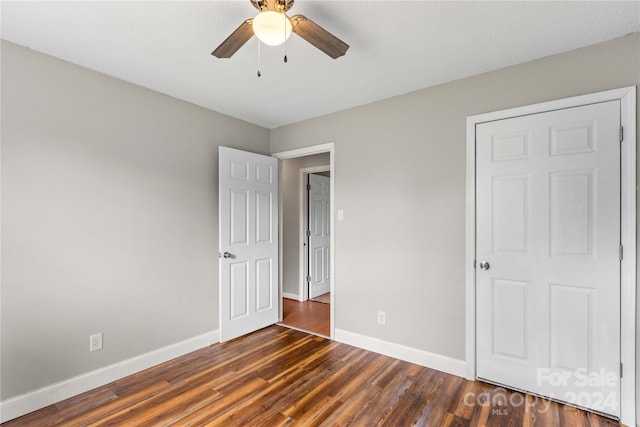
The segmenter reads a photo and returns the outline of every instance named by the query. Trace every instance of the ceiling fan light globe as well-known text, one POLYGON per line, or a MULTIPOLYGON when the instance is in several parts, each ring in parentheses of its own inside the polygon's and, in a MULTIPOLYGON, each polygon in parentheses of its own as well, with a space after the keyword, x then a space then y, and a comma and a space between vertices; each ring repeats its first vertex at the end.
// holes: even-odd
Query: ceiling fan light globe
POLYGON ((276 46, 285 42, 289 37, 292 31, 292 25, 290 19, 283 13, 272 11, 264 11, 257 15, 253 20, 253 30, 258 39, 264 43, 271 46, 276 46))

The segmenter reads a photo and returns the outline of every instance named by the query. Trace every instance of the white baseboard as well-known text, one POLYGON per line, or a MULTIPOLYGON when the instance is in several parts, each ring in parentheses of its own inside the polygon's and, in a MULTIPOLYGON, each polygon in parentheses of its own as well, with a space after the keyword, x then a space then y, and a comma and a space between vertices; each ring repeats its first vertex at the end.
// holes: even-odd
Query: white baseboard
POLYGON ((334 337, 336 341, 375 352, 430 368, 434 369, 465 378, 468 376, 465 367, 464 361, 398 344, 389 342, 336 328, 334 337))
POLYGON ((300 295, 283 292, 282 293, 282 297, 298 301, 302 301, 299 296, 300 295))
POLYGON ((0 422, 5 422, 34 411, 125 377, 210 345, 219 341, 219 331, 215 330, 132 358, 114 364, 17 396, 4 400, 0 402, 0 422))

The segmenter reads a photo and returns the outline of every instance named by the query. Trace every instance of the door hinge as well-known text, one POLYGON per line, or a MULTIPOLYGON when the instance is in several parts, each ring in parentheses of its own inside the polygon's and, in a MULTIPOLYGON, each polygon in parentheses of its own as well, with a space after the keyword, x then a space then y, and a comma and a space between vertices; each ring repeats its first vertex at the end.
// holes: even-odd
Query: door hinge
POLYGON ((623 259, 623 245, 619 245, 619 260, 622 261, 623 259))
POLYGON ((311 185, 309 184, 307 184, 307 191, 310 191, 311 189, 311 185))
POLYGON ((620 363, 620 378, 624 377, 623 376, 623 365, 624 364, 620 363))
POLYGON ((619 142, 622 142, 623 140, 624 134, 623 130, 623 126, 620 126, 619 131, 619 142))
POLYGON ((307 276, 306 279, 307 282, 310 282, 311 281, 311 277, 309 276, 307 276))
POLYGON ((307 237, 310 237, 311 235, 311 231, 309 230, 308 229, 306 233, 307 237))

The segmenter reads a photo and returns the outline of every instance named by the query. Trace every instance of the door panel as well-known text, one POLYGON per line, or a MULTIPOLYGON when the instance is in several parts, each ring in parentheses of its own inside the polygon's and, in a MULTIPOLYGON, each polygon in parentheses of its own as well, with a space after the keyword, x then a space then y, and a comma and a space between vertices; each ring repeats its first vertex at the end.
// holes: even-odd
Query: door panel
POLYGON ((476 269, 477 375, 483 379, 554 398, 615 416, 619 415, 620 319, 620 264, 618 252, 620 241, 620 157, 618 133, 620 124, 620 105, 618 101, 602 103, 478 124, 476 130, 477 263, 489 262, 489 269, 476 269))
POLYGON ((593 185, 594 177, 594 170, 585 170, 581 171, 551 172, 550 218, 551 222, 550 234, 551 248, 551 256, 571 255, 576 256, 591 256, 593 251, 594 203, 595 197, 593 185))
POLYGON ((309 189, 309 258, 309 298, 314 298, 330 291, 329 258, 330 260, 330 178, 323 176, 310 173, 309 178, 310 191, 309 189))
POLYGON ((256 233, 256 243, 264 244, 268 244, 272 242, 273 236, 272 225, 273 221, 271 214, 274 210, 275 206, 273 205, 272 198, 273 194, 272 193, 257 191, 256 194, 256 215, 257 219, 256 226, 257 226, 256 233))
POLYGON ((528 237, 529 232, 528 221, 530 214, 529 209, 530 203, 529 176, 505 176, 493 178, 493 204, 492 208, 495 223, 500 225, 493 227, 493 252, 520 253, 528 252, 528 237))
POLYGON ((247 244, 248 230, 249 226, 248 213, 248 197, 249 193, 246 191, 240 191, 230 190, 230 196, 231 200, 230 205, 231 212, 229 217, 230 221, 230 236, 229 243, 232 245, 247 244))
POLYGON ((527 328, 527 321, 528 313, 527 306, 529 301, 528 288, 529 283, 510 280, 494 279, 492 289, 492 333, 494 338, 493 353, 502 357, 526 361, 529 353, 527 344, 529 340, 529 334, 527 328))
POLYGON ((273 288, 271 279, 272 275, 272 259, 260 259, 256 261, 256 290, 257 294, 256 301, 256 312, 259 312, 273 308, 273 288))
POLYGON ((230 302, 231 306, 230 319, 235 320, 248 315, 248 296, 249 292, 248 273, 247 262, 239 262, 229 264, 230 276, 230 302))
POLYGON ((550 336, 550 367, 573 371, 586 366, 591 372, 594 367, 590 356, 593 352, 590 346, 593 341, 592 306, 593 289, 567 286, 552 284, 550 288, 550 317, 551 321, 550 336), (566 309, 571 306, 571 310, 566 309))
POLYGON ((277 322, 279 317, 277 268, 278 262, 277 226, 278 222, 278 162, 275 158, 223 147, 219 148, 219 200, 220 244, 220 341, 226 341, 277 322))

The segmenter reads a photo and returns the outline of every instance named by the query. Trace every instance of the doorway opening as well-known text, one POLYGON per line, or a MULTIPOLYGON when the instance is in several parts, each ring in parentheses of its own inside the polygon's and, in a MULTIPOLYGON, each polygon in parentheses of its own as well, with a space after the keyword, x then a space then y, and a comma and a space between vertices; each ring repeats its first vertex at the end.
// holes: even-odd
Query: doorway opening
POLYGON ((280 159, 280 253, 281 325, 331 338, 333 334, 334 303, 333 246, 334 237, 332 232, 333 220, 333 143, 279 153, 272 155, 280 159), (309 236, 311 232, 309 218, 309 176, 315 177, 321 176, 327 192, 328 203, 320 204, 320 212, 314 211, 312 205, 312 221, 316 221, 314 213, 320 213, 316 223, 322 226, 324 220, 324 241, 319 243, 309 236), (318 288, 313 288, 314 278, 319 278, 323 287, 318 294, 318 288), (316 245, 314 253, 309 257, 310 242, 316 245), (315 271, 317 263, 319 270, 315 271))

